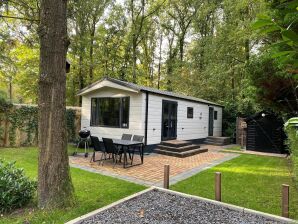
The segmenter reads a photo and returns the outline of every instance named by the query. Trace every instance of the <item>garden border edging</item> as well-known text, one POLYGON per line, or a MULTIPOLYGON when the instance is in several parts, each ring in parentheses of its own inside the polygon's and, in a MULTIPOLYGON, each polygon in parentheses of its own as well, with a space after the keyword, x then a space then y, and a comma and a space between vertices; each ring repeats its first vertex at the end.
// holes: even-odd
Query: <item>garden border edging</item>
POLYGON ((171 190, 158 187, 154 186, 124 198, 115 202, 111 204, 98 209, 67 222, 66 224, 75 224, 85 219, 93 216, 98 213, 113 207, 124 202, 134 198, 137 197, 142 194, 153 190, 157 190, 165 192, 182 196, 187 198, 191 198, 207 202, 227 208, 245 213, 252 214, 253 214, 278 221, 289 223, 298 223, 298 221, 296 221, 292 219, 286 218, 279 216, 254 210, 234 205, 205 198, 197 196, 187 194, 171 190))

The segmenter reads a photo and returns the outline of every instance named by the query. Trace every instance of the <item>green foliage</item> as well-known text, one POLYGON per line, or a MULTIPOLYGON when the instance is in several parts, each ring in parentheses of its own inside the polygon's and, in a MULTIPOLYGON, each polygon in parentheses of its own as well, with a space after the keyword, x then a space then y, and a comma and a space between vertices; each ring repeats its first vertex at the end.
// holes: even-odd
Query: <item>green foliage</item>
POLYGON ((235 138, 236 129, 236 125, 237 111, 236 106, 233 104, 228 104, 224 107, 223 114, 222 126, 223 132, 223 136, 230 137, 233 139, 235 138))
POLYGON ((73 141, 73 143, 76 139, 76 129, 75 125, 76 111, 71 109, 67 109, 66 112, 66 122, 68 141, 73 141))
MULTIPOLYGON (((290 156, 292 163, 291 163, 293 171, 293 175, 295 179, 297 190, 298 188, 298 126, 294 127, 294 126, 289 125, 285 128, 288 138, 287 143, 289 151, 291 152, 291 156, 290 156)), ((292 123, 297 124, 297 120, 292 123)), ((291 122, 292 121, 288 122, 291 123, 291 122)))
MULTIPOLYGON (((5 122, 7 119, 6 113, 11 110, 12 106, 12 104, 6 101, 6 99, 0 97, 0 137, 4 135, 5 129, 5 122)), ((1 141, 1 137, 0 139, 1 141)))
POLYGON ((14 82, 18 84, 15 92, 18 96, 18 101, 25 102, 36 103, 37 101, 38 84, 39 64, 39 50, 38 46, 33 46, 19 45, 11 51, 11 54, 15 55, 14 61, 17 71, 14 82), (27 84, 30 83, 30 85, 27 84))
POLYGON ((19 129, 27 134, 27 140, 21 144, 25 146, 34 144, 37 140, 32 137, 37 137, 38 125, 38 109, 37 107, 29 106, 22 106, 20 107, 15 109, 11 111, 8 115, 8 119, 11 125, 9 131, 9 139, 11 146, 15 146, 16 136, 16 129, 19 129))
POLYGON ((292 128, 298 127, 298 117, 292 117, 294 118, 290 118, 285 124, 286 125, 284 125, 286 129, 289 128, 294 127, 292 128))
MULTIPOLYGON (((38 107, 34 106, 24 105, 14 105, 9 103, 5 100, 0 98, 0 137, 4 136, 5 121, 8 121, 10 125, 8 130, 9 134, 9 140, 10 146, 15 146, 16 142, 16 131, 17 129, 22 132, 26 133, 26 139, 20 144, 23 146, 28 146, 37 144, 38 134, 38 107)), ((71 109, 66 109, 66 117, 67 131, 68 141, 75 141, 76 137, 76 126, 75 124, 76 114, 75 110, 71 109)))
POLYGON ((36 182, 31 180, 24 175, 24 169, 16 168, 14 162, 6 162, 0 159, 0 211, 1 213, 10 211, 17 208, 20 208, 28 204, 33 197, 35 193, 36 187, 36 182))
MULTIPOLYGON (((68 56, 71 62, 71 69, 67 76, 67 105, 81 105, 76 93, 87 85, 105 76, 109 76, 135 82, 139 84, 171 90, 217 102, 227 107, 224 119, 224 133, 231 136, 236 116, 252 114, 266 107, 281 108, 283 112, 291 111, 284 99, 275 99, 271 94, 280 92, 275 89, 270 92, 270 86, 262 93, 263 84, 266 80, 281 83, 289 80, 278 75, 285 72, 295 76, 297 59, 297 1, 273 0, 275 1, 257 0, 222 1, 212 0, 205 1, 183 0, 166 1, 162 0, 143 1, 139 0, 129 1, 92 0, 87 2, 83 0, 70 0, 69 5, 68 24, 71 43, 69 47, 68 56), (269 52, 271 62, 259 56, 269 52), (284 100, 281 107, 278 100, 284 100), (256 22, 257 14, 259 18, 256 22)), ((0 30, 4 41, 0 40, 0 61, 4 66, 0 66, 4 72, 0 73, 0 89, 7 89, 11 83, 14 101, 36 102, 38 71, 38 44, 36 36, 36 23, 23 21, 10 20, 0 30), (22 39, 11 35, 8 25, 13 27, 22 39), (18 28, 26 26, 30 25, 26 33, 17 32, 18 28)), ((35 1, 25 0, 25 4, 10 3, 11 12, 27 16, 33 19, 38 17, 39 11, 35 1)), ((74 136, 69 131, 68 136, 74 136)))
POLYGON ((285 0, 279 0, 271 2, 271 8, 270 13, 260 15, 258 20, 254 23, 252 25, 253 28, 268 36, 275 36, 275 37, 270 45, 271 49, 271 53, 272 57, 277 59, 281 63, 286 66, 288 71, 292 69, 298 68, 298 35, 297 31, 298 25, 298 0, 283 1, 285 0))
POLYGON ((7 95, 4 91, 0 90, 0 100, 4 100, 7 99, 7 95))
POLYGON ((12 104, 7 101, 6 99, 2 98, 0 98, 0 115, 9 110, 10 108, 11 110, 12 104))
MULTIPOLYGON (((108 0, 76 1, 70 0, 69 5, 69 16, 68 23, 71 43, 67 54, 71 62, 71 70, 67 77, 67 105, 79 105, 79 99, 75 92, 106 75, 130 81, 135 81, 139 84, 171 90, 215 101, 224 104, 233 102, 245 114, 247 109, 254 108, 253 91, 247 80, 246 65, 257 38, 250 27, 251 21, 255 20, 257 14, 264 11, 265 0, 257 1, 242 0, 232 2, 228 0, 221 1, 209 0, 208 4, 201 0, 166 1, 162 0, 144 1, 139 0, 131 1, 126 0, 121 2, 108 0), (133 77, 136 72, 137 78, 133 77)), ((17 41, 11 55, 7 55, 13 60, 18 72, 13 77, 13 83, 25 102, 36 100, 37 61, 38 49, 36 42, 32 42, 33 47, 25 41, 17 41), (25 85, 30 82, 32 86, 25 85)), ((11 3, 11 7, 17 13, 23 12, 17 3, 11 3)), ((17 22, 11 21, 16 27, 25 26, 24 21, 17 22)), ((30 5, 26 0, 30 8, 36 8, 31 1, 30 5)), ((30 36, 34 36, 34 30, 29 30, 30 36)))
POLYGON ((298 109, 298 105, 296 99, 298 91, 296 87, 298 83, 283 67, 278 60, 272 58, 270 53, 265 53, 265 51, 262 55, 252 58, 248 66, 248 72, 250 75, 251 83, 256 89, 256 100, 263 106, 263 110, 269 108, 277 113, 291 114, 295 114, 298 109))

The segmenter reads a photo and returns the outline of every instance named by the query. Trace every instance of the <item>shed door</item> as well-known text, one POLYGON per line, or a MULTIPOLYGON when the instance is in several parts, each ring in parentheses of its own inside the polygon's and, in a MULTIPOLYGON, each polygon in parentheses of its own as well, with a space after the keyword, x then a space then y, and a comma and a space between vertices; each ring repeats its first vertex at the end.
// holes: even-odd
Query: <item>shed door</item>
POLYGON ((209 136, 213 136, 214 122, 214 109, 213 107, 209 107, 209 121, 208 130, 208 134, 209 136))
POLYGON ((177 135, 177 102, 173 101, 169 101, 163 100, 162 103, 162 125, 161 123, 162 128, 161 139, 162 141, 176 139, 177 135))

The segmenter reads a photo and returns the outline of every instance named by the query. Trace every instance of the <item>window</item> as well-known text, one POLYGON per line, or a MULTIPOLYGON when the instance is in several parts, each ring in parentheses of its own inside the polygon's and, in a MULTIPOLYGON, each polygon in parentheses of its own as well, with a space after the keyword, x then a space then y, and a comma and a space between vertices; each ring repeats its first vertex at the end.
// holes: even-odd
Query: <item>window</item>
POLYGON ((102 98, 92 98, 91 101, 91 118, 90 125, 93 126, 100 126, 120 128, 128 128, 129 124, 129 97, 117 98, 106 97, 102 98))
POLYGON ((214 120, 218 120, 217 119, 218 112, 216 111, 214 111, 214 120))
POLYGON ((193 118, 193 107, 187 107, 187 118, 193 118))

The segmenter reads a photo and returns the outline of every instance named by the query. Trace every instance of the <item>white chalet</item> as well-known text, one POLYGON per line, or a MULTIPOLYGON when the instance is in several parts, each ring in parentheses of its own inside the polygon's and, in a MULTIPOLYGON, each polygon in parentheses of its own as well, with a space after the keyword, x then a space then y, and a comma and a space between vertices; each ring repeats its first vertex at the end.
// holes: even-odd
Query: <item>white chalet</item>
POLYGON ((87 127, 91 132, 91 134, 99 137, 116 138, 121 138, 122 134, 125 133, 144 136, 145 145, 154 145, 158 144, 162 141, 175 139, 182 140, 202 141, 209 136, 216 136, 220 137, 222 134, 222 106, 216 103, 201 99, 183 95, 172 92, 155 89, 111 78, 104 78, 81 90, 77 95, 82 96, 82 106, 81 127, 87 127))

